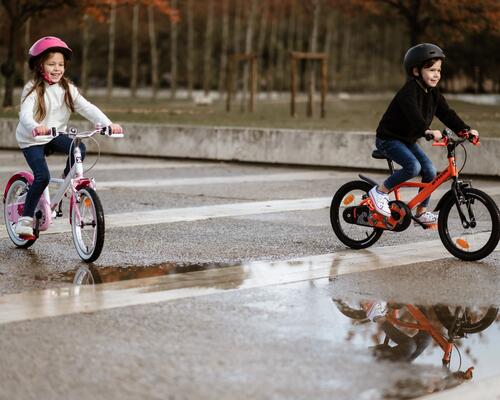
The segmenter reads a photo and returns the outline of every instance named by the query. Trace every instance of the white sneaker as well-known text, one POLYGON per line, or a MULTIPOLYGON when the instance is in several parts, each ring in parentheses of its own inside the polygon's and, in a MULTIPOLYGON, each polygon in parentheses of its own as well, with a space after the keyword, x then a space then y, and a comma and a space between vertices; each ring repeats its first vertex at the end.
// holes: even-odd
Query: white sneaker
POLYGON ((17 224, 16 222, 15 231, 16 235, 17 235, 21 237, 32 237, 34 236, 33 227, 33 218, 24 216, 19 218, 17 224))
POLYGON ((374 302, 367 311, 367 318, 372 321, 374 321, 379 318, 385 316, 385 315, 387 311, 387 303, 385 302, 374 302))
POLYGON ((389 194, 382 193, 377 190, 377 186, 374 186, 368 193, 371 200, 376 211, 381 214, 387 217, 391 217, 391 212, 389 206, 389 194))
MULTIPOLYGON (((425 225, 432 225, 436 224, 438 220, 438 216, 432 212, 426 211, 419 216, 415 216, 416 219, 421 223, 425 225)), ((416 221, 414 225, 419 225, 416 221)))

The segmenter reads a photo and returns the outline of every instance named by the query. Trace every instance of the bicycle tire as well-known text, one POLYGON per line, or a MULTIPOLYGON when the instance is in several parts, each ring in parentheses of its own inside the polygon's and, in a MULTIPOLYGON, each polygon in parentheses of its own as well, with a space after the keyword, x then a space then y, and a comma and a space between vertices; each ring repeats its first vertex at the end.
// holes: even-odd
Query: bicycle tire
POLYGON ((7 232, 10 239, 14 244, 16 246, 20 248, 28 248, 34 244, 37 239, 33 239, 27 240, 21 239, 15 232, 15 224, 9 214, 9 206, 13 203, 18 203, 18 198, 28 192, 28 181, 24 178, 21 177, 14 180, 11 184, 5 198, 4 207, 4 219, 7 232))
MULTIPOLYGON (((499 309, 495 307, 489 307, 485 313, 475 322, 468 321, 464 317, 459 323, 458 334, 469 334, 478 333, 486 329, 496 320, 499 309)), ((436 316, 442 325, 449 330, 454 322, 454 313, 450 310, 449 306, 443 305, 437 305, 433 307, 436 316)))
POLYGON ((79 202, 73 205, 71 216, 71 221, 73 241, 78 254, 82 260, 88 263, 95 261, 100 255, 104 245, 105 229, 105 222, 103 209, 99 198, 95 190, 89 187, 78 189, 79 202), (80 217, 77 212, 77 207, 80 213, 80 217))
POLYGON ((339 311, 344 315, 352 319, 360 321, 368 321, 366 312, 360 305, 358 309, 351 306, 344 301, 339 299, 332 298, 332 300, 336 306, 339 311))
MULTIPOLYGON (((486 257, 494 251, 500 239, 500 212, 494 200, 488 195, 482 191, 474 188, 464 188, 463 195, 468 203, 469 201, 476 211, 481 211, 481 207, 474 203, 478 200, 484 207, 484 216, 485 220, 481 221, 479 215, 475 215, 479 224, 484 222, 491 231, 490 235, 485 244, 476 249, 469 251, 469 242, 473 243, 475 239, 472 235, 477 234, 476 238, 482 233, 480 227, 466 229, 462 228, 457 216, 450 217, 450 213, 457 209, 454 196, 450 197, 443 205, 440 211, 438 221, 438 229, 440 238, 444 246, 453 256, 466 261, 475 261, 480 260, 486 257), (455 227, 457 232, 460 231, 463 236, 471 239, 470 241, 457 237, 452 237, 455 233, 455 227), (450 234, 450 230, 453 230, 453 234, 450 234)), ((464 213, 467 213, 465 207, 462 207, 464 213)))
POLYGON ((334 232, 339 240, 350 248, 357 249, 363 249, 371 246, 378 241, 384 231, 379 228, 367 227, 353 224, 349 224, 343 220, 342 211, 342 205, 347 197, 351 195, 354 191, 360 192, 365 196, 373 186, 364 181, 351 181, 340 187, 335 194, 332 200, 330 210, 330 221, 334 232), (342 222, 344 222, 351 232, 347 232, 343 227, 342 222), (354 232, 359 232, 360 238, 354 238, 354 232), (362 237, 364 235, 367 237, 362 237))

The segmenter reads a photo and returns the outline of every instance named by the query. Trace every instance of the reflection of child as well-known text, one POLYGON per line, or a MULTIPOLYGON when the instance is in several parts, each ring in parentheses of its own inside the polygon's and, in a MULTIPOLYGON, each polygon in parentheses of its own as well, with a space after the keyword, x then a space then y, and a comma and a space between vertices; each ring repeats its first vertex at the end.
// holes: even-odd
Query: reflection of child
MULTIPOLYGON (((59 131, 65 131, 72 111, 76 111, 95 124, 110 126, 113 133, 122 133, 122 128, 118 125, 113 123, 94 105, 90 103, 80 94, 76 88, 64 75, 67 61, 71 58, 72 51, 63 40, 55 37, 43 37, 33 44, 29 51, 28 63, 34 74, 33 80, 27 83, 23 90, 21 99, 20 118, 16 131, 16 138, 28 164, 33 171, 34 179, 27 194, 22 217, 18 221, 15 228, 15 233, 24 239, 33 239, 33 217, 36 206, 50 178, 45 156, 53 152, 69 154, 71 149, 72 140, 64 135, 54 138, 50 136, 40 137, 35 140, 36 136, 48 134, 50 128, 55 127, 59 131)), ((71 162, 68 158, 63 175, 67 175, 74 161, 71 153, 71 162)), ((81 143, 80 148, 83 158, 85 154, 85 146, 81 143)))
MULTIPOLYGON (((428 129, 435 115, 447 126, 456 132, 470 129, 449 106, 437 87, 441 77, 441 67, 445 56, 443 52, 438 46, 427 43, 422 43, 409 49, 404 58, 404 67, 409 79, 395 96, 381 120, 377 129, 376 146, 384 155, 401 165, 402 169, 398 170, 381 184, 371 189, 369 194, 376 211, 385 216, 390 217, 389 199, 388 192, 399 184, 422 174, 422 182, 430 182, 436 177, 436 170, 432 162, 418 144, 417 140, 427 134, 433 136, 434 140, 441 140, 441 131, 428 129)), ((426 198, 417 208, 415 216, 421 224, 434 225, 437 221, 437 216, 427 210, 430 198, 426 198)), ((477 136, 477 131, 471 129, 470 133, 477 136)))

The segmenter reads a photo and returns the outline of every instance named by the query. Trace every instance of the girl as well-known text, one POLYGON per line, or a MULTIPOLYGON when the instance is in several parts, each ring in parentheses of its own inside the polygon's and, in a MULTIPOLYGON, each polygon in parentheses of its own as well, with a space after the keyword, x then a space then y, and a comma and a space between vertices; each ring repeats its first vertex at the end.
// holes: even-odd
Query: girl
MULTIPOLYGON (((108 117, 81 95, 76 88, 64 75, 67 61, 71 58, 72 51, 65 42, 56 37, 49 36, 38 39, 29 50, 28 64, 34 74, 32 80, 25 85, 21 96, 20 119, 16 131, 16 138, 27 162, 34 174, 34 180, 27 194, 22 216, 16 225, 15 233, 24 239, 34 239, 33 224, 33 218, 36 206, 42 194, 50 179, 50 175, 45 156, 54 152, 69 154, 72 140, 64 135, 54 138, 48 136, 35 140, 35 136, 48 134, 50 129, 54 127, 59 131, 66 131, 71 112, 77 112, 93 123, 111 127, 113 133, 122 133, 122 128, 118 125, 111 122, 108 117)), ((63 175, 67 175, 74 160, 68 157, 63 175)), ((83 158, 85 154, 85 146, 81 143, 80 148, 83 158)))
MULTIPOLYGON (((401 88, 392 101, 382 118, 377 129, 376 146, 384 155, 401 165, 402 169, 395 172, 381 185, 376 186, 370 190, 369 195, 377 212, 385 216, 390 217, 389 199, 388 192, 397 185, 422 174, 422 182, 430 182, 436 177, 436 170, 431 161, 417 143, 418 139, 430 133, 436 142, 441 139, 441 131, 429 129, 434 116, 438 117, 443 123, 455 132, 460 132, 470 129, 449 106, 437 87, 441 77, 441 68, 445 55, 439 47, 433 44, 423 43, 410 48, 405 54, 403 64, 408 77, 406 84, 401 88)), ((437 220, 437 216, 427 210, 430 197, 417 206, 415 218, 425 226, 434 226, 437 220)), ((478 136, 478 131, 470 130, 471 134, 478 136)))

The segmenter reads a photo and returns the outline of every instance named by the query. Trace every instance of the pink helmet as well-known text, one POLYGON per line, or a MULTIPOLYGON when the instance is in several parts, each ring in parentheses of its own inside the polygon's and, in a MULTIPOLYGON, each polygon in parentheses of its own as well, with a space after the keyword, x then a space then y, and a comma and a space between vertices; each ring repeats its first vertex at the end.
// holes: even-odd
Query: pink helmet
POLYGON ((34 69, 35 63, 37 59, 44 54, 48 52, 61 52, 68 61, 71 57, 72 51, 65 42, 58 38, 53 36, 46 36, 38 40, 33 44, 29 50, 28 57, 28 62, 31 69, 34 69))

